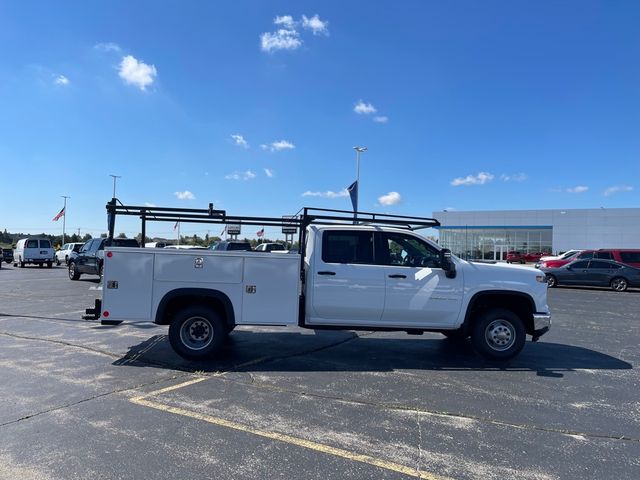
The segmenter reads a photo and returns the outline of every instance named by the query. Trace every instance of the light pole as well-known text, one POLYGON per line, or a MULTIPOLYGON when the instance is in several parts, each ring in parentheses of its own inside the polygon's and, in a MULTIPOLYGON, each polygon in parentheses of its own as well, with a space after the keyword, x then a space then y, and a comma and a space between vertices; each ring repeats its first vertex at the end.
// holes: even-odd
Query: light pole
POLYGON ((66 218, 67 214, 66 209, 66 202, 68 198, 72 198, 69 196, 63 196, 65 195, 61 196, 64 200, 64 205, 63 209, 64 213, 63 218, 63 226, 62 241, 62 245, 64 245, 65 241, 65 236, 66 218))
POLYGON ((364 146, 357 146, 353 147, 356 152, 356 166, 357 170, 356 175, 356 199, 355 204, 358 205, 358 201, 360 186, 359 182, 360 162, 360 155, 368 150, 368 148, 364 146))
POLYGON ((121 176, 110 174, 109 176, 113 177, 113 194, 112 198, 116 198, 116 181, 118 178, 122 178, 121 176))

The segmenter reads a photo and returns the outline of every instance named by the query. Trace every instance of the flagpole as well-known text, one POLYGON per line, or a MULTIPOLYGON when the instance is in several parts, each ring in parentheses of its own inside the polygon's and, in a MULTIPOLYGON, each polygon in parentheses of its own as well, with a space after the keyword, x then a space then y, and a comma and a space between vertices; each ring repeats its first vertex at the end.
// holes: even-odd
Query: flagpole
POLYGON ((64 245, 65 241, 66 218, 66 202, 68 198, 72 198, 69 196, 64 196, 63 194, 62 198, 64 199, 64 204, 63 211, 64 213, 63 218, 63 222, 62 245, 64 245))
POLYGON ((177 224, 178 235, 177 242, 178 247, 180 244, 180 221, 178 221, 177 224))

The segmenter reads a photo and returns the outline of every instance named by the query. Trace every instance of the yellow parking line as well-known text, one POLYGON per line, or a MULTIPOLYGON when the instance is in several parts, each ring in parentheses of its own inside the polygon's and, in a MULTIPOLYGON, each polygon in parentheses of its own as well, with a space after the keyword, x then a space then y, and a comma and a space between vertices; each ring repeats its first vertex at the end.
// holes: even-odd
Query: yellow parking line
POLYGON ((425 480, 451 480, 450 477, 446 477, 370 456, 327 445, 301 438, 277 432, 256 429, 244 424, 205 414, 148 400, 147 397, 175 390, 204 381, 207 377, 200 377, 172 386, 130 399, 132 403, 161 411, 175 414, 202 421, 219 426, 294 445, 327 454, 370 465, 425 480))

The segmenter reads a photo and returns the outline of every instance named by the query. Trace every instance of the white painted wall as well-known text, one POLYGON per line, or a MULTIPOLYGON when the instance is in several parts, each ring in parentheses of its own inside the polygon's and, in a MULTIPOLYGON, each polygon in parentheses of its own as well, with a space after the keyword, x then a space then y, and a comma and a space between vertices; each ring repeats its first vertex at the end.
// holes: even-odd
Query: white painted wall
POLYGON ((432 216, 440 221, 443 226, 553 226, 552 245, 554 252, 578 248, 590 249, 607 248, 640 248, 640 208, 621 208, 613 209, 599 208, 595 209, 514 210, 490 211, 446 211, 433 212, 432 216))

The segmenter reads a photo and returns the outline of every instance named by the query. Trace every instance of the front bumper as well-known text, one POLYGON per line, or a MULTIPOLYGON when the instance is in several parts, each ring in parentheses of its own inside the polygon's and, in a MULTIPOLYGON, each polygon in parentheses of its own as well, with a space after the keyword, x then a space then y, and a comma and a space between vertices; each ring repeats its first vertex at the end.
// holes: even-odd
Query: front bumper
POLYGON ((533 336, 533 341, 537 341, 539 337, 546 333, 550 330, 551 324, 551 313, 534 313, 533 315, 534 329, 533 336))

